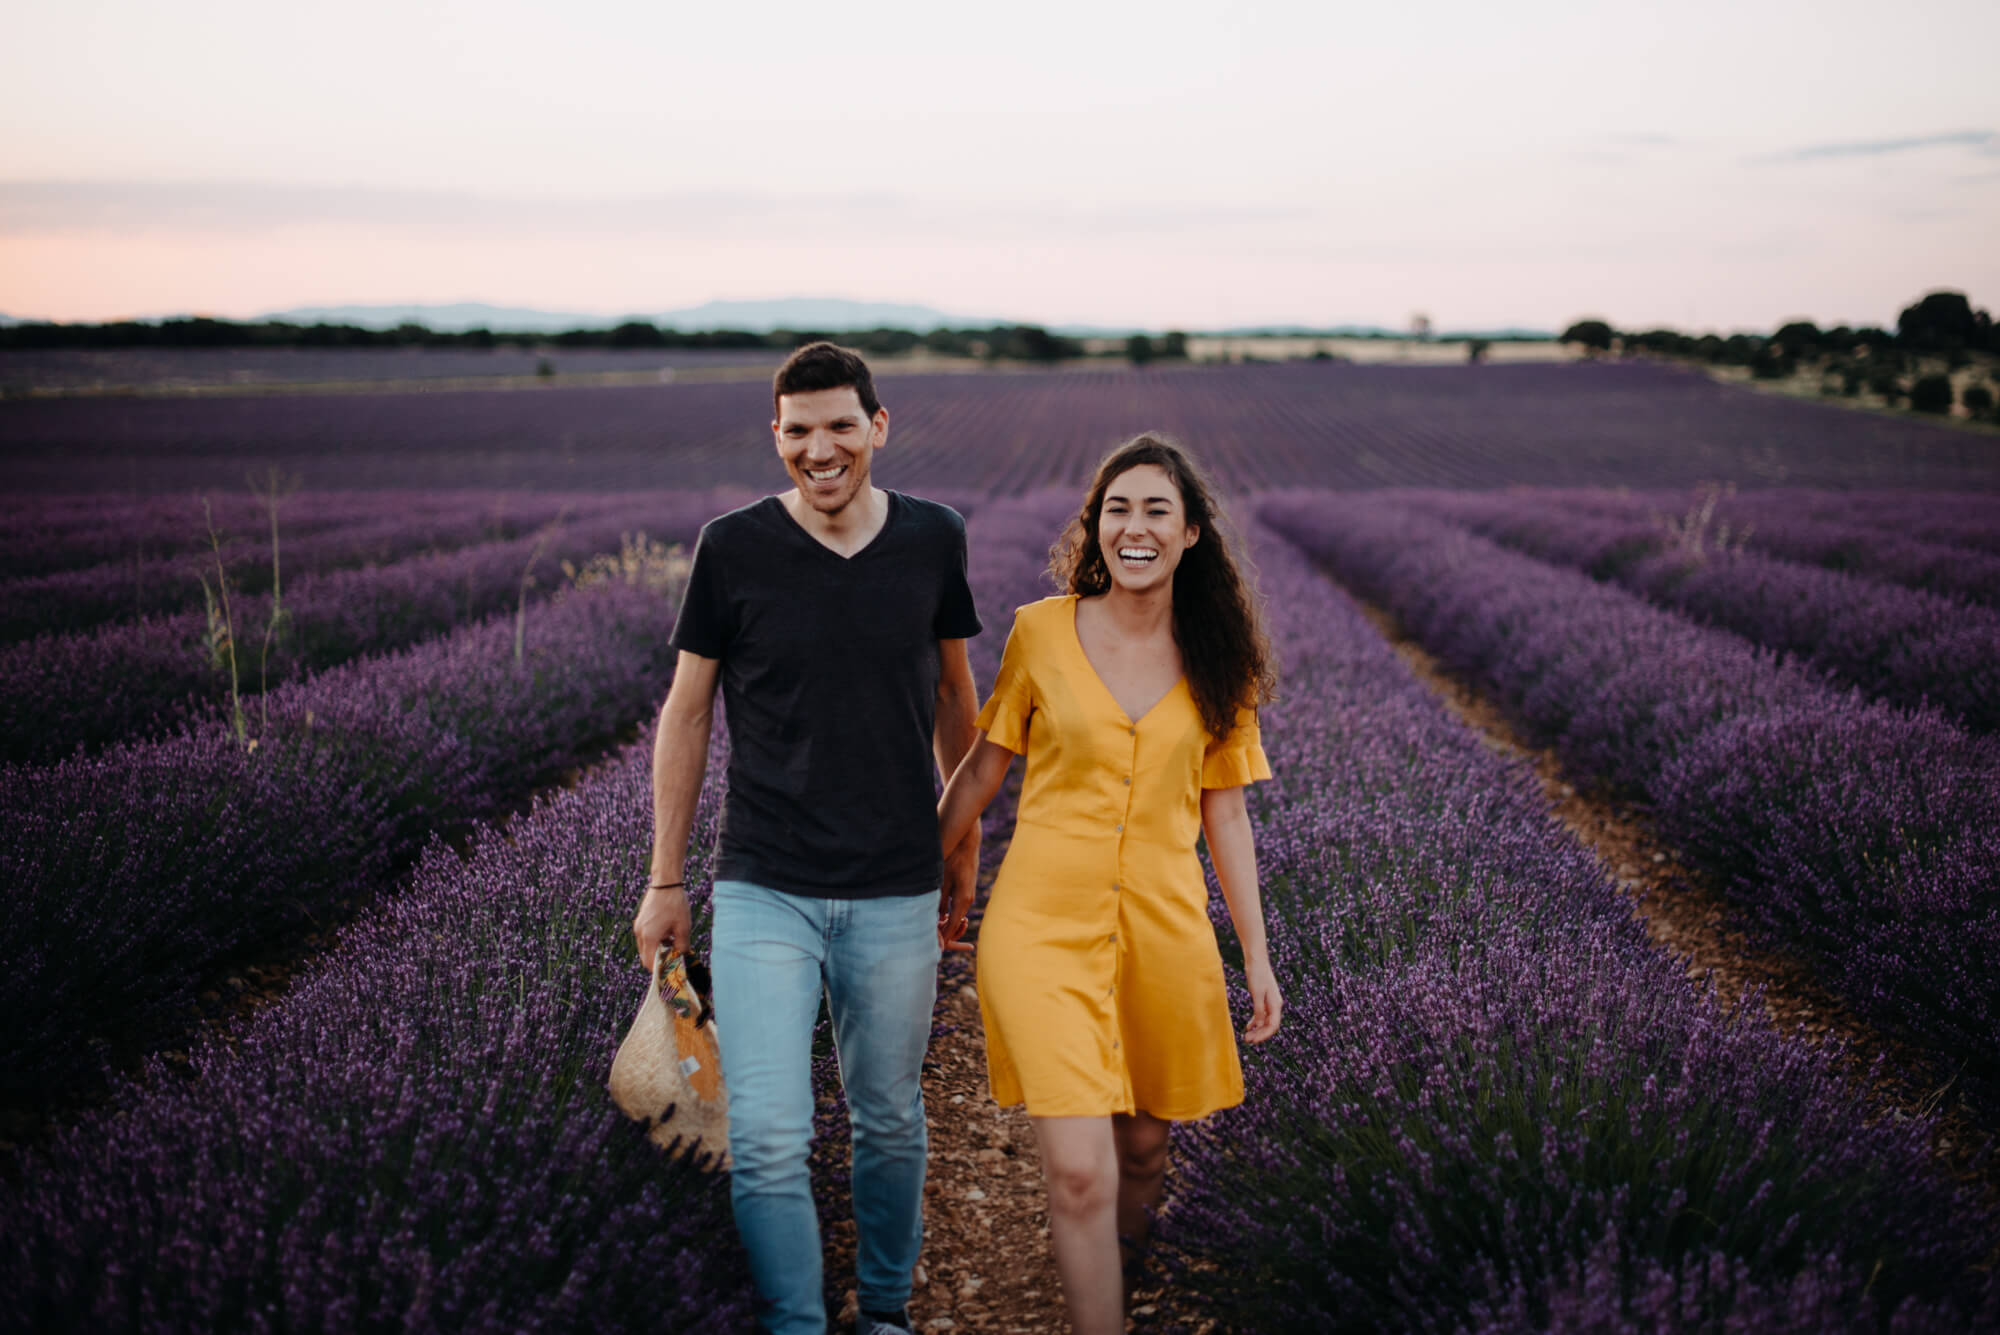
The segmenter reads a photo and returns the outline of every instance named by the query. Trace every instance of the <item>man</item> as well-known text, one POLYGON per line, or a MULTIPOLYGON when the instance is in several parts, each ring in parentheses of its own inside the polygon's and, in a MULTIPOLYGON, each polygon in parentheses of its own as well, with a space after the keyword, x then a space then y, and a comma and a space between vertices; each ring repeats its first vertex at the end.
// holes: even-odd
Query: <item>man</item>
POLYGON ((814 1108, 809 1049, 822 992, 827 997, 852 1130, 860 1335, 907 1333, 910 1282, 921 1244, 927 1137, 919 1077, 931 1026, 940 949, 957 949, 972 900, 977 848, 940 862, 933 774, 949 776, 975 739, 977 700, 964 642, 980 630, 966 578, 964 523, 951 508, 874 487, 869 469, 890 421, 859 355, 826 342, 799 348, 775 374, 773 438, 794 489, 714 519, 702 529, 672 642, 679 660, 655 739, 653 875, 633 925, 642 961, 661 945, 684 950, 692 929, 682 870, 721 681, 731 741, 727 798, 714 871, 711 968, 731 1112, 732 1205, 760 1296, 762 1328, 787 1335, 825 1330, 820 1241, 806 1166, 814 1108))

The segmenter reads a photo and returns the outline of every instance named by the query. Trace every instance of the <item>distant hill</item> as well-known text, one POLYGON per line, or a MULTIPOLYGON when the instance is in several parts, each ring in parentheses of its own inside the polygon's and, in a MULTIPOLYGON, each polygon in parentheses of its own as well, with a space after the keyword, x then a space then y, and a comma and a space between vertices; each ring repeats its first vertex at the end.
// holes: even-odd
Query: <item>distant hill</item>
POLYGON ((664 328, 685 331, 735 329, 761 333, 777 329, 837 331, 888 327, 925 331, 940 327, 988 327, 1008 321, 957 316, 924 306, 863 302, 833 298, 799 298, 778 300, 714 301, 676 310, 610 315, 502 307, 479 303, 300 307, 271 312, 257 318, 302 323, 336 323, 383 330, 405 323, 420 324, 439 332, 484 328, 500 331, 555 332, 560 330, 609 328, 629 320, 643 320, 664 328))
POLYGON ((601 315, 503 307, 482 303, 444 304, 309 306, 270 312, 253 318, 307 325, 318 323, 350 325, 370 329, 390 329, 409 322, 442 332, 457 332, 477 328, 508 331, 549 332, 582 328, 608 328, 629 317, 608 317, 601 315))
POLYGON ((685 331, 727 329, 767 332, 780 328, 796 330, 843 330, 893 328, 924 332, 941 327, 980 328, 1020 322, 954 315, 927 306, 864 302, 835 298, 797 298, 778 300, 710 301, 697 306, 645 316, 661 327, 685 331))
POLYGON ((42 322, 31 318, 17 317, 0 313, 0 327, 9 327, 23 324, 38 323, 42 322))
MULTIPOLYGON (((1407 329, 1395 329, 1379 326, 1344 325, 1336 326, 1261 325, 1202 331, 1204 336, 1241 338, 1256 337, 1377 339, 1408 339, 1413 337, 1407 329)), ((1524 341, 1551 340, 1556 336, 1550 331, 1511 327, 1491 330, 1450 330, 1432 333, 1427 340, 1434 342, 1452 342, 1482 339, 1493 341, 1524 341)))

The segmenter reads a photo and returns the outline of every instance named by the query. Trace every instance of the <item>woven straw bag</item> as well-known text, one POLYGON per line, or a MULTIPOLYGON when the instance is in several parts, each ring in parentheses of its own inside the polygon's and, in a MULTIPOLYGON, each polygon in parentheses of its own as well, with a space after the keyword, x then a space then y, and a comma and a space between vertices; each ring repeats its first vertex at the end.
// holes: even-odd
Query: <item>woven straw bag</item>
POLYGON ((651 1123, 650 1138, 667 1150, 693 1153, 713 1167, 728 1169, 728 1094, 723 1085, 716 1026, 688 978, 686 956, 657 949, 653 972, 644 1000, 613 1060, 608 1085, 612 1099, 629 1117, 651 1123))

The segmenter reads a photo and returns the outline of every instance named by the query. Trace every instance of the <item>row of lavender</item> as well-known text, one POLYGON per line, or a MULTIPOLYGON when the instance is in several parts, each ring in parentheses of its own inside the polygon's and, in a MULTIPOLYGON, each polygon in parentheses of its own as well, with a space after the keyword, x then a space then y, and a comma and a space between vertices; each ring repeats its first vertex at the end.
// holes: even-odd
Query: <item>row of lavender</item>
POLYGON ((2000 608, 2000 497, 1879 491, 1844 493, 1795 489, 1741 492, 1706 486, 1690 492, 1637 492, 1582 488, 1543 489, 1532 493, 1563 514, 1650 527, 1659 541, 1690 549, 1751 551, 1777 558, 1901 585, 1932 594, 2000 608))
POLYGON ((1827 983, 1873 1020, 1949 1058, 1989 1108, 2000 1088, 2000 846, 2000 741, 1968 735, 1933 713, 1911 714, 1840 689, 1725 632, 1704 628, 1573 572, 1515 554, 1449 524, 1353 498, 1302 494, 1267 500, 1262 517, 1384 608, 1446 665, 1480 683, 1540 741, 1554 745, 1571 772, 1647 803, 1661 831, 1695 867, 1713 877, 1767 935, 1815 960, 1827 983))
MULTIPOLYGON (((686 540, 724 503, 711 493, 659 493, 632 498, 546 532, 381 566, 336 572, 288 586, 283 596, 284 620, 266 648, 263 632, 270 619, 270 596, 239 597, 232 603, 237 681, 245 694, 355 659, 417 643, 461 624, 538 600, 563 583, 560 568, 618 548, 623 535, 642 530, 659 539, 686 540)), ((230 675, 204 611, 136 620, 74 635, 45 635, 0 650, 0 760, 43 763, 117 742, 167 735, 185 723, 211 716, 229 700, 230 675)))
MULTIPOLYGON (((1275 959, 1288 998, 1285 1026, 1271 1044, 1244 1051, 1248 1093, 1243 1107, 1181 1130, 1162 1238, 1187 1262, 1174 1287, 1190 1327, 1212 1317, 1234 1330, 1837 1329, 1955 1329, 2000 1317, 2000 1291, 1980 1269, 2000 1222, 1958 1191, 1926 1154, 1927 1127, 1878 1123, 1824 1057, 1697 992, 1648 939, 1599 868, 1552 820, 1530 771, 1487 750, 1411 677, 1360 614, 1280 539, 1264 534, 1257 551, 1285 681, 1263 724, 1277 779, 1251 791, 1275 959)), ((993 506, 981 516, 976 580, 1004 545, 1031 569, 1069 507, 1066 497, 993 506)))
MULTIPOLYGON (((200 553, 208 548, 207 520, 212 518, 223 534, 255 534, 268 528, 267 510, 238 475, 220 489, 205 494, 210 506, 204 512, 201 495, 186 491, 134 498, 92 490, 51 496, 19 495, 0 500, 0 568, 13 578, 44 575, 109 563, 200 553)), ((302 538, 379 519, 386 506, 414 519, 462 506, 467 492, 403 491, 390 498, 378 492, 313 490, 286 499, 281 506, 285 534, 302 538)), ((490 492, 496 512, 517 503, 504 492, 490 492)))
POLYGON ((644 716, 662 697, 674 657, 666 644, 678 571, 671 560, 654 560, 652 569, 566 592, 521 621, 499 616, 402 653, 366 660, 269 693, 248 746, 220 719, 162 741, 124 744, 47 767, 0 767, 0 867, 13 891, 0 911, 0 1005, 10 1017, 0 1063, 10 1095, 43 1094, 90 1071, 92 1040, 115 1027, 128 1043, 181 1022, 200 982, 221 962, 310 925, 323 924, 403 870, 423 844, 525 795, 644 716))
MULTIPOLYGON (((1878 553, 1892 563, 1899 551, 1918 556, 1934 553, 1937 548, 1967 548, 2000 555, 2000 498, 1990 492, 1830 491, 1778 487, 1729 495, 1722 501, 1722 516, 1770 530, 1771 549, 1798 543, 1826 541, 1844 533, 1849 540, 1864 539, 1853 551, 1859 560, 1878 553), (1906 549, 1893 542, 1877 545, 1884 538, 1923 544, 1922 548, 1906 549)), ((1713 489, 1700 489, 1690 498, 1667 493, 1642 494, 1636 499, 1645 504, 1679 502, 1684 506, 1700 502, 1713 489)))
MULTIPOLYGON (((255 1015, 235 1042, 200 1045, 184 1077, 158 1062, 107 1110, 68 1128, 1 1187, 0 1283, 10 1295, 0 1329, 257 1329, 512 1332, 745 1330, 751 1325, 751 1290, 729 1221, 725 1181, 666 1159, 603 1091, 612 1053, 644 985, 628 927, 650 842, 649 748, 643 740, 619 762, 513 825, 506 840, 482 834, 468 860, 434 846, 407 889, 356 926, 281 1002, 255 1015)), ((710 848, 717 822, 721 741, 697 815, 695 847, 710 848)), ((707 870, 696 862, 689 889, 705 919, 707 870)))
MULTIPOLYGON (((71 633, 107 622, 204 606, 204 586, 214 589, 219 565, 236 594, 268 593, 277 581, 292 589, 330 572, 361 566, 388 564, 417 555, 521 537, 547 524, 588 519, 620 505, 620 499, 595 496, 498 498, 468 491, 440 504, 437 498, 376 498, 368 517, 295 534, 288 502, 279 506, 274 557, 272 522, 267 515, 245 527, 218 528, 217 551, 201 549, 151 555, 134 545, 127 558, 0 582, 0 643, 47 633, 71 633)), ((200 503, 192 498, 183 503, 182 522, 198 532, 206 531, 200 503)))
POLYGON ((1957 599, 1738 549, 1721 528, 1704 536, 1701 515, 1685 529, 1665 525, 1658 516, 1582 512, 1538 492, 1396 494, 1397 504, 1459 524, 1514 549, 1616 583, 1656 603, 1814 665, 1878 698, 1912 709, 1939 707, 1976 732, 2000 731, 2000 612, 1957 599))

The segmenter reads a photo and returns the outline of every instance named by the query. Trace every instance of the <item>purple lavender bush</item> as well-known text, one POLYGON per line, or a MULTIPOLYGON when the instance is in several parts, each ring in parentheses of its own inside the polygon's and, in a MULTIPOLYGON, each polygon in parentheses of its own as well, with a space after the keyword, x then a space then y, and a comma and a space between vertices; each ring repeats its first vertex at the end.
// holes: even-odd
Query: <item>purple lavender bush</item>
MULTIPOLYGON (((341 569, 389 564, 412 557, 528 535, 541 526, 562 519, 581 520, 619 505, 618 499, 562 497, 495 498, 468 492, 453 506, 440 506, 436 496, 419 492, 406 502, 402 496, 378 498, 374 518, 313 532, 294 534, 290 509, 304 498, 288 499, 280 509, 278 578, 295 590, 303 581, 341 569)), ((73 633, 110 621, 203 606, 203 578, 213 587, 219 555, 204 548, 168 555, 119 561, 0 582, 0 642, 12 642, 44 633, 73 633)), ((274 577, 269 523, 233 530, 222 541, 220 561, 236 594, 259 594, 271 591, 274 577)), ((192 506, 191 528, 201 526, 200 511, 192 506)))
MULTIPOLYGON (((267 668, 259 667, 268 598, 239 598, 233 608, 240 689, 255 694, 265 673, 274 685, 369 654, 408 646, 467 622, 516 607, 532 558, 540 547, 527 597, 535 601, 561 585, 559 564, 618 549, 622 536, 638 529, 663 540, 690 539, 719 502, 707 493, 647 497, 584 521, 564 525, 549 541, 534 535, 371 569, 335 572, 286 589, 287 627, 275 638, 267 668)), ((228 679, 208 644, 208 625, 200 611, 168 617, 150 617, 76 636, 48 635, 0 650, 0 760, 39 764, 115 742, 162 736, 186 722, 212 716, 228 699, 228 679)))
MULTIPOLYGON (((1623 519, 1578 512, 1538 494, 1514 492, 1499 496, 1400 492, 1398 500, 1421 512, 1449 518, 1503 545, 1610 580, 1658 604, 1810 663, 1878 698, 1913 709, 1936 706, 1976 732, 2000 731, 2000 613, 1950 598, 1731 548, 1727 525, 1706 536, 1692 531, 1677 541, 1654 514, 1623 519)), ((1754 536, 1760 529, 1739 526, 1735 532, 1754 536)))
MULTIPOLYGON (((32 577, 110 563, 126 566, 165 557, 198 555, 209 547, 205 519, 199 497, 190 489, 164 495, 133 498, 90 489, 100 485, 95 477, 79 472, 77 491, 54 495, 16 495, 0 503, 0 569, 10 577, 32 577)), ((282 511, 284 533, 304 538, 367 523, 379 517, 386 498, 381 494, 315 490, 287 500, 282 511)), ((268 524, 256 500, 242 489, 244 479, 239 473, 227 488, 210 496, 211 514, 223 534, 256 534, 268 524)), ((454 493, 406 491, 394 497, 398 509, 423 511, 454 493)), ((498 501, 505 493, 482 493, 498 501)))
POLYGON ((1700 628, 1572 571, 1551 568, 1437 521, 1348 498, 1303 494, 1267 501, 1262 516, 1367 597, 1378 601, 1447 666, 1480 683, 1583 778, 1647 802, 1661 832, 1740 904, 1775 944, 1805 951, 1827 983, 1873 1021, 1945 1058, 1989 1116, 2000 1091, 2000 918, 2000 743, 1840 691, 1722 632, 1700 628))
POLYGON ((1483 534, 1610 578, 1628 560, 1662 547, 1671 531, 1680 535, 1679 545, 1741 550, 1903 586, 1941 597, 2000 608, 2000 502, 1991 497, 1872 491, 1853 493, 1784 489, 1727 492, 1715 490, 1634 492, 1596 488, 1546 488, 1495 494, 1414 491, 1397 493, 1390 499, 1472 525, 1483 534), (1608 547, 1595 554, 1609 563, 1594 569, 1578 558, 1592 555, 1578 545, 1589 532, 1615 536, 1622 525, 1628 540, 1650 527, 1654 538, 1635 547, 1608 547), (1574 537, 1565 531, 1573 525, 1583 531, 1574 537))
POLYGON ((656 708, 671 674, 671 600, 644 587, 615 583, 573 593, 534 609, 524 624, 522 662, 514 662, 515 624, 503 616, 395 656, 358 663, 270 693, 267 711, 253 705, 256 747, 245 749, 224 722, 208 722, 167 741, 124 745, 48 767, 0 767, 0 865, 14 891, 0 910, 0 1002, 10 1017, 3 1057, 7 1092, 32 1096, 90 1073, 91 1040, 117 1025, 126 1039, 173 1026, 217 963, 339 915, 406 865, 424 842, 531 792, 656 708))
MULTIPOLYGON (((433 846, 406 891, 360 922, 277 1004, 257 1014, 235 1040, 202 1043, 181 1075, 161 1061, 120 1090, 115 1107, 79 1120, 0 1185, 7 1229, 0 1251, 6 1329, 296 1329, 436 1332, 705 1331, 748 1329, 753 1297, 729 1220, 725 1178, 661 1153, 604 1091, 612 1056, 646 983, 632 955, 629 920, 650 844, 649 748, 641 743, 622 762, 515 823, 505 838, 483 833, 469 859, 433 846)), ((719 805, 712 782, 699 809, 697 847, 710 846, 719 805)), ((705 921, 707 870, 697 865, 691 890, 705 921)))

